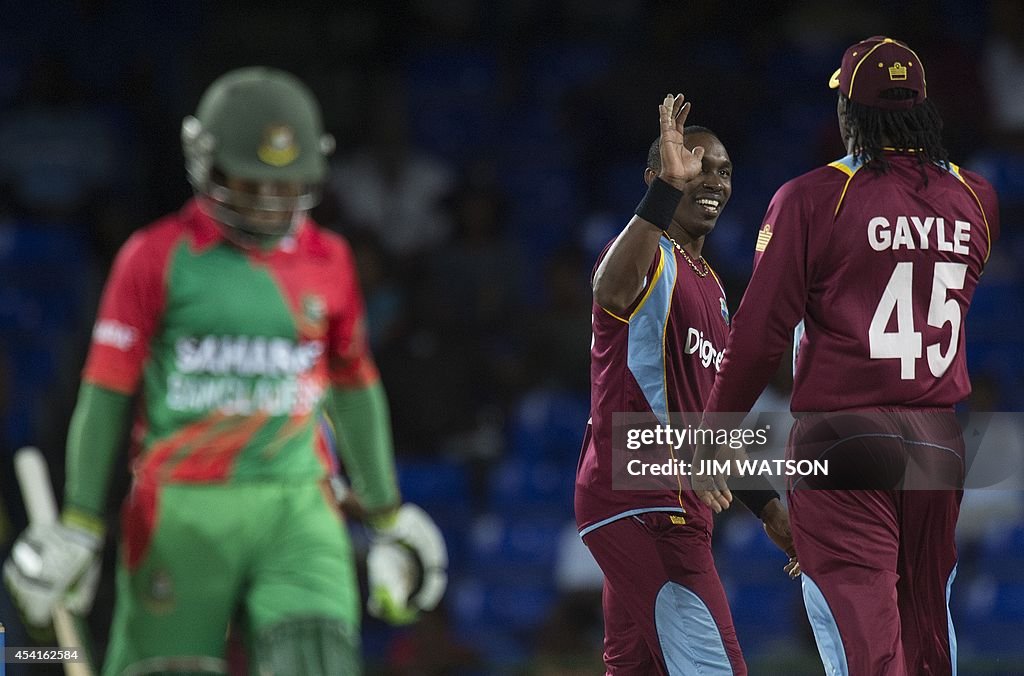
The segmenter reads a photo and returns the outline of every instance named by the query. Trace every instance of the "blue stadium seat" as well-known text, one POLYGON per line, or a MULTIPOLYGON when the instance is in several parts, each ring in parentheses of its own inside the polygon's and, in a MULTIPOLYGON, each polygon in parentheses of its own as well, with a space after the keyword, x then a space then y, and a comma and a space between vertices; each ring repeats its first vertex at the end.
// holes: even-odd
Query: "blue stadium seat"
POLYGON ((455 581, 451 588, 449 603, 454 613, 456 626, 462 629, 497 628, 526 635, 542 623, 550 611, 557 597, 556 591, 550 581, 542 578, 529 580, 520 576, 514 579, 509 579, 496 570, 490 579, 465 578, 455 581))
POLYGON ((587 395, 568 391, 539 390, 527 394, 513 414, 508 426, 510 454, 520 458, 551 459, 570 459, 574 462, 578 458, 589 412, 589 399, 587 395))
POLYGON ((496 514, 486 514, 477 518, 472 527, 470 539, 475 571, 501 570, 505 571, 514 566, 544 566, 548 571, 549 578, 557 553, 557 546, 567 515, 562 511, 545 518, 505 518, 496 514))
POLYGON ((956 597, 955 607, 968 623, 983 622, 1015 622, 1024 627, 1024 578, 1002 579, 986 571, 963 584, 957 586, 960 590, 956 597))
POLYGON ((449 561, 449 574, 457 574, 469 568, 470 562, 469 536, 473 517, 472 511, 463 504, 444 505, 439 503, 432 503, 424 507, 443 533, 448 551, 449 561))
POLYGON ((20 222, 0 225, 0 333, 17 334, 24 338, 35 338, 43 331, 49 335, 78 328, 84 319, 91 279, 88 257, 89 244, 79 228, 68 228, 39 223, 20 222))
POLYGON ((557 596, 552 586, 542 581, 533 584, 497 585, 488 590, 485 603, 485 619, 489 619, 498 626, 504 626, 516 630, 528 632, 542 624, 555 602, 557 596))
POLYGON ((1024 203, 1024 154, 1010 152, 1002 150, 991 149, 981 152, 971 160, 969 168, 981 174, 991 182, 999 195, 1001 203, 1024 203))
POLYGON ((530 161, 516 163, 505 168, 502 176, 504 189, 512 206, 508 221, 509 226, 522 241, 528 254, 543 257, 549 254, 567 241, 571 226, 578 222, 582 214, 581 195, 577 171, 570 165, 561 166, 553 164, 551 160, 541 161, 530 153, 530 161))
MULTIPOLYGON (((1021 621, 982 621, 958 622, 954 617, 954 627, 956 632, 959 655, 963 658, 975 655, 990 659, 994 657, 1004 658, 1015 657, 1019 660, 1024 656, 1024 647, 1021 643, 1021 621)), ((1022 672, 1018 671, 1002 670, 982 672, 1005 674, 1022 672)))
POLYGON ((731 516, 729 520, 716 525, 713 549, 716 561, 716 565, 723 577, 731 575, 743 580, 769 584, 780 582, 788 582, 782 570, 786 562, 786 557, 765 534, 760 522, 747 512, 731 516))
MULTIPOLYGON (((1024 645, 1021 641, 1021 628, 1024 624, 1024 579, 1020 578, 1014 582, 999 582, 996 576, 990 575, 986 566, 987 572, 956 586, 961 590, 953 595, 953 618, 960 654, 965 656, 978 655, 987 659, 1012 657, 1024 662, 1024 645)), ((1012 673, 1009 671, 1000 671, 997 673, 1012 673)))
POLYGON ((986 575, 995 580, 1024 584, 1024 525, 1018 525, 1010 529, 990 531, 982 540, 979 561, 984 564, 986 575))
POLYGON ((1002 620, 1016 622, 1020 626, 1024 626, 1024 581, 1020 582, 1003 582, 998 587, 992 616, 1002 620))
POLYGON ((1008 341, 1016 343, 1024 318, 1024 304, 1021 293, 1021 285, 1012 280, 1000 280, 996 282, 988 282, 984 276, 974 295, 966 321, 967 327, 971 340, 968 344, 968 352, 974 350, 979 339, 990 341, 1008 341))
POLYGON ((404 499, 424 506, 438 504, 444 505, 467 506, 469 501, 469 486, 466 468, 461 463, 450 461, 420 461, 400 460, 397 469, 400 488, 404 499))
POLYGON ((726 576, 723 580, 737 633, 745 653, 752 654, 758 652, 762 646, 788 636, 795 636, 798 630, 796 622, 802 612, 802 597, 799 582, 788 580, 779 569, 777 582, 765 583, 752 583, 748 580, 726 576), (764 620, 770 616, 770 623, 764 620))
MULTIPOLYGON (((448 594, 448 604, 452 611, 453 623, 460 636, 470 641, 493 662, 505 664, 516 663, 526 656, 524 638, 516 635, 517 626, 508 624, 508 612, 516 612, 499 606, 508 598, 504 592, 493 592, 492 588, 476 578, 452 579, 448 594)), ((525 608, 520 612, 527 616, 537 615, 537 608, 525 608)))
POLYGON ((492 509, 503 514, 513 515, 518 512, 542 513, 547 509, 553 514, 570 514, 572 509, 575 468, 575 462, 560 462, 556 460, 530 459, 511 457, 492 470, 489 495, 492 509))
POLYGON ((419 505, 431 516, 444 535, 448 549, 450 566, 457 569, 464 562, 467 554, 468 533, 472 518, 467 470, 461 463, 447 460, 426 460, 418 461, 400 460, 397 467, 398 477, 403 500, 419 505))
MULTIPOLYGON (((1016 338, 995 340, 988 340, 977 338, 971 333, 967 348, 968 366, 972 371, 981 371, 998 375, 1003 385, 1013 383, 1024 374, 1024 355, 1016 338)), ((1012 320, 1007 318, 1002 321, 1013 327, 1017 327, 1019 322, 1016 318, 1012 320)), ((1006 395, 1012 396, 1014 392, 1005 392, 1006 395)))

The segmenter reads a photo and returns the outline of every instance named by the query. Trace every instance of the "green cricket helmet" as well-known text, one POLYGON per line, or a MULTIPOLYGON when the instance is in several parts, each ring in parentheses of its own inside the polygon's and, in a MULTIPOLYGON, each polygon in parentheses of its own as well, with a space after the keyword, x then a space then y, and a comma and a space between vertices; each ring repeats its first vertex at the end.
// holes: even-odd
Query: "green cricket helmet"
POLYGON ((262 67, 247 67, 228 72, 213 82, 201 97, 196 113, 184 119, 181 132, 187 175, 203 209, 222 225, 231 238, 245 246, 271 243, 292 232, 306 212, 318 203, 328 170, 327 157, 334 149, 334 139, 324 132, 319 105, 311 91, 295 76, 280 70, 262 67))

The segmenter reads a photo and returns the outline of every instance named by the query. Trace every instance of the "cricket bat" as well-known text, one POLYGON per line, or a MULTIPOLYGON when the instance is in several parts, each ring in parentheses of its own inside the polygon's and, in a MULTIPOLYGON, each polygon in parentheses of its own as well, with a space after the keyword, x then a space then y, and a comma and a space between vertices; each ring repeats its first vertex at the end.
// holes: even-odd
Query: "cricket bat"
MULTIPOLYGON (((55 523, 58 519, 57 504, 45 459, 40 450, 34 447, 23 447, 14 454, 15 471, 22 494, 29 522, 33 524, 44 524, 55 523)), ((66 609, 62 603, 58 603, 53 610, 53 623, 57 640, 61 648, 76 648, 82 651, 86 651, 85 639, 78 630, 74 616, 66 609)), ((66 676, 94 676, 94 671, 88 662, 64 662, 64 669, 66 676)))

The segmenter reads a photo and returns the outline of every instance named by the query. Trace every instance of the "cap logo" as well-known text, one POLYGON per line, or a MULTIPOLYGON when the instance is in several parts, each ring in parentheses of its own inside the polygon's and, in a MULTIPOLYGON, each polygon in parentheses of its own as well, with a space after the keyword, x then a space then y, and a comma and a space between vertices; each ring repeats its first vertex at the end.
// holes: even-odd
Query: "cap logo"
POLYGON ((888 68, 889 74, 890 81, 903 81, 907 80, 907 68, 898 61, 888 68))
POLYGON ((295 139, 294 131, 290 126, 282 124, 275 124, 267 127, 264 131, 261 143, 257 151, 258 158, 263 162, 272 166, 278 167, 287 165, 294 161, 299 155, 299 149, 295 139))

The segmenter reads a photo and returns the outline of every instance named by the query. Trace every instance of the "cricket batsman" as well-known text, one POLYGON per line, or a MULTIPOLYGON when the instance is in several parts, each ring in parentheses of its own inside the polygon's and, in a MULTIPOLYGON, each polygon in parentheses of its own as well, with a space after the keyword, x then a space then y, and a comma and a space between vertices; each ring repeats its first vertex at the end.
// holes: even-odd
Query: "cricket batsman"
POLYGON ((321 418, 325 415, 336 431, 338 453, 376 536, 369 558, 370 612, 394 622, 407 622, 438 603, 446 587, 446 549, 439 530, 421 508, 401 503, 395 475, 388 406, 366 339, 364 306, 349 245, 311 220, 307 213, 318 201, 334 140, 323 131, 319 106, 310 90, 294 76, 275 69, 252 67, 229 72, 212 83, 181 128, 187 173, 196 195, 184 207, 135 233, 120 250, 104 290, 67 443, 67 479, 62 520, 54 525, 31 525, 17 541, 4 568, 4 579, 30 625, 48 625, 53 606, 84 585, 86 571, 96 566, 104 535, 103 509, 117 448, 134 410, 132 484, 121 514, 116 606, 103 674, 222 669, 228 624, 239 616, 255 674, 359 674, 359 597, 352 548, 328 480, 337 467, 321 418))

